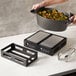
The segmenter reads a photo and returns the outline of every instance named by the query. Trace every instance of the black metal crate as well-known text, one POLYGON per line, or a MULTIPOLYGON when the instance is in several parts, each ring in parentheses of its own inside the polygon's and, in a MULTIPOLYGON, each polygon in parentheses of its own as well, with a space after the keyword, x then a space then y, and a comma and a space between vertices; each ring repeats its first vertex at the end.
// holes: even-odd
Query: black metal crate
POLYGON ((21 46, 14 43, 11 43, 11 44, 2 49, 1 50, 1 56, 8 59, 20 64, 24 66, 28 66, 29 65, 36 60, 38 55, 37 56, 37 52, 32 49, 29 49, 31 48, 21 46))
POLYGON ((53 55, 66 44, 67 41, 67 38, 57 35, 51 33, 48 33, 43 31, 39 31, 24 40, 24 46, 26 46, 34 49, 41 52, 45 53, 50 55, 53 55), (35 37, 36 34, 38 34, 39 32, 43 32, 41 33, 41 36, 43 33, 46 33, 48 35, 44 37, 42 35, 43 39, 41 39, 41 40, 39 39, 40 37, 35 37), (36 40, 36 42, 34 41, 33 40, 35 40, 33 39, 35 37, 36 40), (29 39, 29 38, 31 38, 29 39), (31 40, 30 39, 31 39, 31 40), (33 39, 33 40, 32 40, 33 39), (37 43, 36 43, 37 42, 37 43))

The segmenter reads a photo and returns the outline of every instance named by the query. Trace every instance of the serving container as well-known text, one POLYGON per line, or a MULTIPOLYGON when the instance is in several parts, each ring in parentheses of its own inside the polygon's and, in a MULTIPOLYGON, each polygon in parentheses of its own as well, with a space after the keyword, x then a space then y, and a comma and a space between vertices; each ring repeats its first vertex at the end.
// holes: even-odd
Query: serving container
MULTIPOLYGON (((65 20, 58 20, 48 19, 43 17, 38 14, 39 11, 44 10, 51 10, 55 8, 48 8, 42 7, 36 10, 31 10, 31 12, 36 14, 37 22, 38 25, 43 28, 47 30, 56 31, 62 31, 66 30, 67 26, 74 21, 69 19, 71 18, 70 17, 74 15, 75 14, 70 13, 69 15, 67 12, 63 12, 65 16, 69 17, 65 20)), ((61 10, 60 12, 62 12, 61 10)))

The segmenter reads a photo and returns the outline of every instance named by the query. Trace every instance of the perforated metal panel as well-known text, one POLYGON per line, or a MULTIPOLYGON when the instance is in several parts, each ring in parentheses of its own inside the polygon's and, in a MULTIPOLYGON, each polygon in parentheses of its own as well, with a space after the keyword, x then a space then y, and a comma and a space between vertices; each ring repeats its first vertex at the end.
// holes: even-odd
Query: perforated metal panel
POLYGON ((46 46, 51 48, 55 46, 57 44, 64 39, 64 38, 54 35, 51 36, 45 40, 41 43, 39 44, 45 46, 46 46))
POLYGON ((32 36, 27 39, 29 41, 31 41, 35 43, 38 43, 51 34, 41 31, 38 32, 32 36))

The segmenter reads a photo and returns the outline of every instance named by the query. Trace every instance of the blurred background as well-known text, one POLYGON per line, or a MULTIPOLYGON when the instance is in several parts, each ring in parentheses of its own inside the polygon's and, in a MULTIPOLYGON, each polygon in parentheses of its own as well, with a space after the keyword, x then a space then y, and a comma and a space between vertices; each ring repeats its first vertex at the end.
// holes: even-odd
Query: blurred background
MULTIPOLYGON (((32 5, 41 1, 43 0, 0 0, 0 37, 4 37, 9 36, 16 35, 20 34, 33 32, 38 30, 42 28, 39 28, 36 22, 36 19, 34 14, 30 13, 31 7, 32 9, 32 5)), ((65 2, 63 6, 59 5, 54 5, 55 7, 58 6, 59 9, 63 9, 61 8, 66 9, 67 8, 69 10, 73 10, 71 11, 75 13, 76 11, 76 0, 69 0, 69 5, 66 3, 65 2), (72 8, 70 8, 70 6, 71 4, 72 8), (69 7, 69 8, 67 7, 68 5, 69 7)))

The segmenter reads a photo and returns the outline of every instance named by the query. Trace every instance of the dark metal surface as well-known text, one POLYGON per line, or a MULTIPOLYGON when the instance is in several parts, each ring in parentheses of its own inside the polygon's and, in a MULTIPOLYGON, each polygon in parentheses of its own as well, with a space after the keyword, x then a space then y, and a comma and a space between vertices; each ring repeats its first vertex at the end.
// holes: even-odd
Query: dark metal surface
POLYGON ((27 39, 27 40, 31 41, 35 43, 39 43, 41 41, 46 37, 50 35, 51 34, 41 31, 37 33, 27 39))
POLYGON ((43 41, 40 45, 46 46, 51 48, 55 46, 57 44, 64 39, 64 38, 54 35, 51 36, 47 39, 43 41))
POLYGON ((76 69, 74 69, 72 70, 66 71, 61 73, 50 75, 47 76, 76 76, 76 69))

